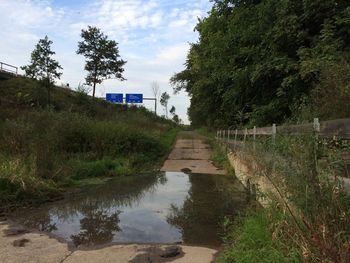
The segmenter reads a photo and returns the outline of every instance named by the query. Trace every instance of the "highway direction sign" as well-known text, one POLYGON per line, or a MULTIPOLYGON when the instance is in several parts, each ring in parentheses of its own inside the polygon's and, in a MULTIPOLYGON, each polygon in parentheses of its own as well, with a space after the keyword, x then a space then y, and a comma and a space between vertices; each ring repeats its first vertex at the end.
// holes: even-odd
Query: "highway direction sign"
POLYGON ((126 94, 126 103, 143 103, 143 94, 126 94))
POLYGON ((108 102, 115 103, 123 103, 123 94, 113 93, 107 93, 106 95, 106 99, 108 102))

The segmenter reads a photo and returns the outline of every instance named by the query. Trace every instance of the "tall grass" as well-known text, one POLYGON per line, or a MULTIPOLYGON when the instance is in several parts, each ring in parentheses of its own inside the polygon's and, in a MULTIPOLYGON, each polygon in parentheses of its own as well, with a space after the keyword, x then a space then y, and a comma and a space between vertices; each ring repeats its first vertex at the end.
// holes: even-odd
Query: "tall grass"
MULTIPOLYGON (((290 248, 296 248, 302 262, 350 262, 350 197, 346 192, 341 179, 344 174, 339 153, 350 150, 349 145, 345 142, 338 142, 334 139, 322 140, 316 140, 314 135, 310 133, 303 136, 278 136, 275 144, 271 144, 271 139, 260 138, 255 147, 250 143, 236 145, 236 151, 250 170, 250 175, 266 177, 274 189, 274 194, 269 196, 271 201, 270 206, 278 208, 286 217, 276 219, 276 215, 267 211, 270 220, 267 225, 270 230, 270 234, 275 232, 276 225, 284 225, 280 230, 280 234, 277 239, 282 244, 289 240, 290 248)), ((238 239, 237 247, 248 253, 248 248, 258 249, 257 243, 249 243, 244 239, 238 239)), ((257 237, 251 233, 247 233, 253 239, 257 237)), ((237 255, 231 254, 235 261, 237 255)), ((249 261, 236 261, 240 263, 249 261)))
POLYGON ((125 105, 113 105, 101 100, 92 101, 90 97, 83 92, 75 92, 57 87, 53 89, 52 103, 53 107, 47 110, 45 97, 42 97, 40 84, 35 81, 26 79, 17 79, 0 83, 0 189, 1 195, 0 199, 1 203, 29 198, 59 191, 67 185, 74 184, 74 180, 106 176, 118 176, 127 175, 145 169, 155 169, 155 165, 167 154, 175 138, 177 129, 173 123, 157 116, 145 109, 133 106, 129 107, 125 105))

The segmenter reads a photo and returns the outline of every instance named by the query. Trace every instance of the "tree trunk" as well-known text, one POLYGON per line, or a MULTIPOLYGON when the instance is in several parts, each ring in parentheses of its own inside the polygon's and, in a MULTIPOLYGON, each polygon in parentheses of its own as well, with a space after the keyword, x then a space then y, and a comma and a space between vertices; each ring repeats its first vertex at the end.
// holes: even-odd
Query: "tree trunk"
POLYGON ((48 78, 46 82, 47 87, 48 97, 48 107, 50 107, 51 103, 51 97, 50 82, 48 78))
POLYGON ((95 94, 96 82, 94 82, 93 87, 93 100, 95 98, 95 94))

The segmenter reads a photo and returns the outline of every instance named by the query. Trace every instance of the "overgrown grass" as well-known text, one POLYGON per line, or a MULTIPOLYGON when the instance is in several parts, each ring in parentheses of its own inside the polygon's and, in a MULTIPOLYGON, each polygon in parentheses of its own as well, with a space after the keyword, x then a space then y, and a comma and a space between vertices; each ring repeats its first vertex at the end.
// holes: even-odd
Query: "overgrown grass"
POLYGON ((301 257, 297 248, 293 247, 289 241, 284 237, 280 237, 283 226, 283 222, 287 219, 279 212, 270 210, 265 212, 261 210, 245 218, 243 218, 241 222, 229 226, 229 234, 226 238, 226 246, 222 253, 217 260, 218 263, 226 263, 230 262, 241 263, 249 263, 254 262, 265 263, 301 262, 301 257))
MULTIPOLYGON (((349 150, 349 144, 341 140, 331 139, 316 140, 315 135, 311 132, 300 136, 277 136, 275 143, 269 138, 258 138, 255 147, 248 141, 244 144, 237 144, 236 149, 241 159, 249 170, 249 174, 261 177, 265 177, 274 191, 274 194, 269 194, 271 205, 279 207, 285 214, 285 220, 272 215, 267 227, 273 230, 277 225, 285 225, 280 231, 281 242, 291 241, 290 246, 296 248, 303 262, 350 262, 350 256, 350 212, 350 197, 346 192, 341 178, 344 174, 344 169, 339 154, 349 150)), ((255 244, 251 243, 252 248, 258 249, 255 244)))
POLYGON ((79 185, 83 182, 97 182, 94 178, 99 177, 123 176, 145 170, 153 170, 164 159, 176 137, 177 127, 171 122, 155 115, 144 108, 122 105, 113 105, 98 99, 94 101, 86 94, 56 87, 53 89, 52 104, 48 109, 40 83, 26 79, 16 79, 0 83, 0 207, 4 204, 15 201, 21 201, 45 196, 58 193, 69 186, 79 185))

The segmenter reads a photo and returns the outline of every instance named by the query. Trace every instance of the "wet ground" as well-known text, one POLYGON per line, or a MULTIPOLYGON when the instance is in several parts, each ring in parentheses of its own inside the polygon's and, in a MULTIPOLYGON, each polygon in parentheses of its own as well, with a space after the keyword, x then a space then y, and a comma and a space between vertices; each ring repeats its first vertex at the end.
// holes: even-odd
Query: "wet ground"
POLYGON ((114 179, 103 185, 89 186, 78 193, 67 195, 65 199, 58 202, 46 204, 35 208, 22 209, 9 216, 12 220, 29 228, 47 232, 68 242, 74 247, 104 245, 112 243, 143 243, 170 244, 179 243, 187 245, 197 245, 209 247, 219 247, 221 243, 222 223, 225 216, 231 216, 243 210, 246 206, 244 189, 238 182, 231 178, 213 175, 187 174, 180 172, 167 172, 165 173, 133 176, 114 179))
POLYGON ((112 179, 103 185, 89 186, 75 193, 67 194, 65 200, 25 209, 20 209, 9 216, 10 220, 0 223, 0 262, 13 263, 25 262, 32 263, 56 262, 89 263, 101 262, 108 263, 142 263, 146 262, 159 263, 167 262, 180 263, 208 263, 213 261, 221 246, 222 224, 225 217, 234 217, 246 209, 246 192, 238 180, 224 175, 226 171, 214 166, 210 160, 211 150, 205 139, 192 132, 181 132, 175 147, 162 168, 163 172, 112 179))

